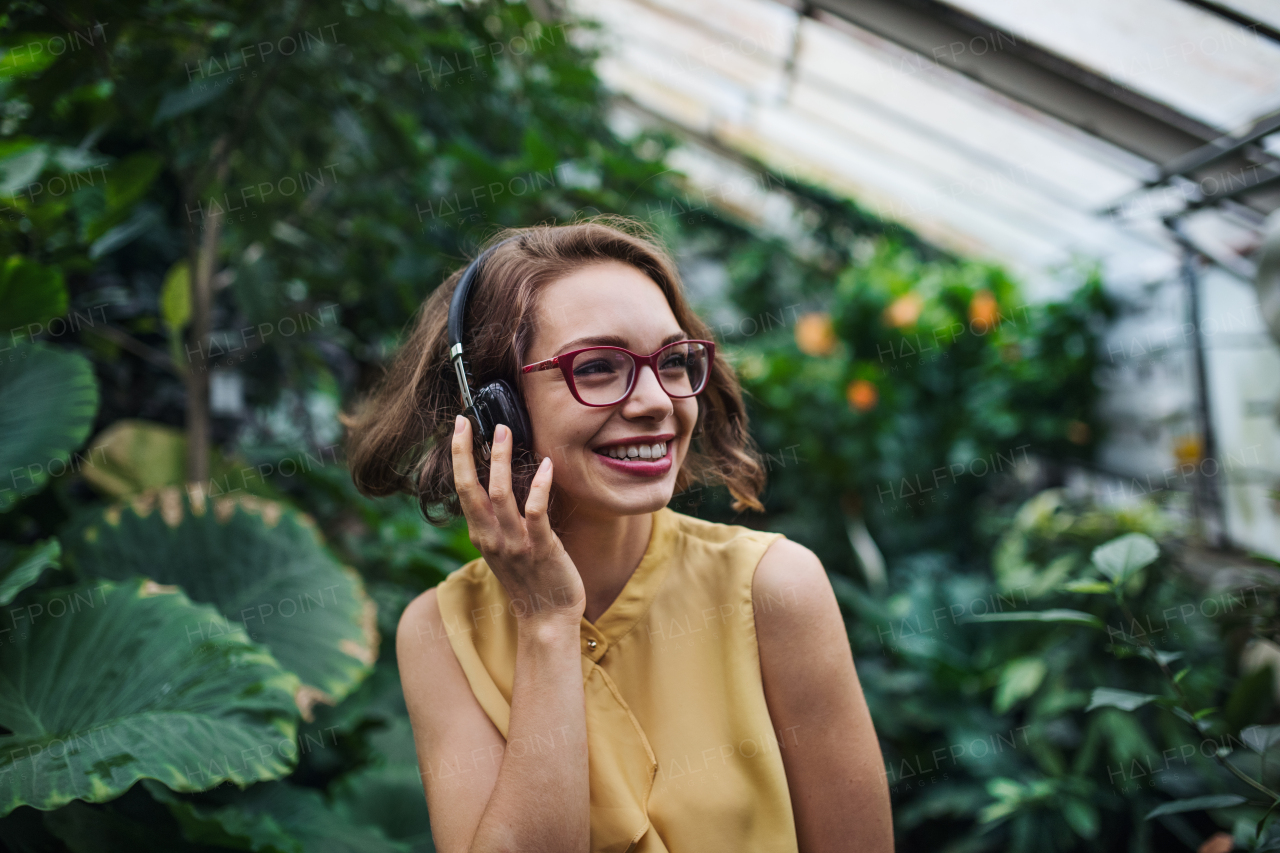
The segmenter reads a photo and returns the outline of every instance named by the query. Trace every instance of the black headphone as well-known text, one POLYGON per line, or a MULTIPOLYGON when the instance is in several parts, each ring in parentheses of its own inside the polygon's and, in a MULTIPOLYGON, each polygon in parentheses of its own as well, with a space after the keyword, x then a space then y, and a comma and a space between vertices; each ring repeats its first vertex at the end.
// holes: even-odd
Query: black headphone
POLYGON ((482 386, 473 397, 463 355, 464 316, 470 291, 474 281, 481 272, 483 264, 496 249, 508 242, 518 239, 518 235, 506 239, 484 251, 465 268, 452 297, 447 326, 450 358, 455 368, 465 407, 462 413, 472 424, 477 435, 483 439, 482 450, 484 458, 488 458, 497 425, 504 424, 510 427, 514 450, 532 448, 531 431, 525 407, 516 391, 505 381, 500 379, 482 386))

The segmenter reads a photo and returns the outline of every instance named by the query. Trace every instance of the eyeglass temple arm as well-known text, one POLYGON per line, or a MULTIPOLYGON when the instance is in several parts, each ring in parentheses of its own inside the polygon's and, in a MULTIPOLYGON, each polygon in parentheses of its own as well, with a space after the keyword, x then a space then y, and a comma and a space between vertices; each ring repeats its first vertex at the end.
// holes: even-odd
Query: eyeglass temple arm
POLYGON ((521 371, 525 373, 551 369, 559 366, 559 356, 554 358, 534 364, 526 366, 521 371))

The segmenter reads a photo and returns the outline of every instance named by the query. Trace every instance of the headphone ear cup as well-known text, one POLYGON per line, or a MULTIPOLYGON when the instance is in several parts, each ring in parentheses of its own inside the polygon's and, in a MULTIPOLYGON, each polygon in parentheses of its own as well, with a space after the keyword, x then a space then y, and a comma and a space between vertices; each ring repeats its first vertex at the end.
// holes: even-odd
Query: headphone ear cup
POLYGON ((474 397, 474 407, 481 423, 484 437, 491 442, 498 424, 505 424, 511 429, 514 449, 531 449, 531 429, 524 406, 506 381, 499 380, 483 386, 474 397))

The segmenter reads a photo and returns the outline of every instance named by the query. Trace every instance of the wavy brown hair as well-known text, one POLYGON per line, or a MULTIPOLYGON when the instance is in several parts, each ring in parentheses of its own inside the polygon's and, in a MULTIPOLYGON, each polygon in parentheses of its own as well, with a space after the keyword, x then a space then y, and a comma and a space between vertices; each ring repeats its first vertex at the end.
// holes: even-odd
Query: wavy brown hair
MULTIPOLYGON (((645 224, 622 216, 604 215, 565 225, 542 225, 494 233, 480 250, 517 236, 490 255, 479 277, 473 282, 466 313, 464 346, 473 390, 502 378, 519 394, 518 370, 532 341, 539 293, 549 284, 585 266, 609 262, 624 262, 643 272, 661 288, 678 323, 691 338, 713 340, 712 331, 688 306, 674 261, 645 224)), ((463 407, 455 371, 448 357, 447 320, 450 303, 465 266, 451 274, 423 303, 408 337, 375 390, 353 415, 345 416, 351 472, 357 489, 369 497, 403 492, 416 495, 428 522, 442 526, 461 514, 453 478, 451 442, 455 419, 463 407)), ((741 387, 730 363, 717 357, 705 390, 699 396, 699 429, 676 479, 677 494, 695 483, 726 485, 733 498, 732 509, 764 511, 758 498, 767 478, 756 446, 748 431, 741 387)), ((529 449, 520 449, 513 459, 512 488, 521 512, 539 461, 529 449)), ((488 463, 476 454, 477 474, 488 489, 488 463)), ((554 488, 549 518, 556 519, 554 488)))

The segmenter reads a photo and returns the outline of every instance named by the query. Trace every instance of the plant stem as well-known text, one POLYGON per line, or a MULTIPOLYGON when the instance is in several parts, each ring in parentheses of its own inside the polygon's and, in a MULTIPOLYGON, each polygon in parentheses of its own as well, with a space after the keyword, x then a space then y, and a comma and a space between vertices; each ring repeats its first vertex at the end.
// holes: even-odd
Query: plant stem
MULTIPOLYGON (((1151 653, 1152 657, 1169 681, 1178 697, 1179 706, 1194 719, 1194 713, 1187 705, 1187 696, 1173 676, 1167 665, 1161 661, 1158 653, 1148 637, 1144 633, 1140 638, 1142 643, 1151 653)), ((1215 760, 1222 766, 1242 781, 1276 801, 1280 801, 1280 795, 1272 791, 1263 784, 1237 768, 1215 752, 1215 760)), ((1137 620, 1117 587, 1116 593, 1117 601, 1124 614, 1134 624, 1137 620)))

